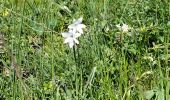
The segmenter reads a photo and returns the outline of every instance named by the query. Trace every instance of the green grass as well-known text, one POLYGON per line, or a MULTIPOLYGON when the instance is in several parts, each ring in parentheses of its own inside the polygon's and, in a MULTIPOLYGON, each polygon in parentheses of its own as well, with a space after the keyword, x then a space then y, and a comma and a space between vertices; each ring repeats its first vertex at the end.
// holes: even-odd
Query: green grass
POLYGON ((0 27, 1 37, 0 41, 4 41, 0 46, 0 95, 0 99, 13 100, 61 100, 69 99, 78 100, 162 100, 170 100, 170 4, 169 0, 0 0, 0 27), (72 20, 80 17, 83 16, 83 22, 87 27, 83 36, 79 38, 80 44, 71 50, 69 46, 63 43, 63 38, 61 33, 68 31, 67 26, 72 23, 72 20), (118 30, 116 25, 120 23, 128 24, 132 28, 130 32, 131 36, 118 30), (64 9, 65 5, 69 9, 64 9))

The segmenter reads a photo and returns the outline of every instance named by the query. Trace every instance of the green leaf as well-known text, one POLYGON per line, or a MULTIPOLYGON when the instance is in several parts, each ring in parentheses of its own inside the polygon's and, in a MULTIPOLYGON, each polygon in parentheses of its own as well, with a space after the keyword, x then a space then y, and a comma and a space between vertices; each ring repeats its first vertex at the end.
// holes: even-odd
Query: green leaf
POLYGON ((167 26, 170 27, 170 21, 168 21, 167 26))
POLYGON ((165 98, 164 94, 164 91, 162 89, 161 91, 157 91, 156 95, 157 93, 157 100, 165 100, 164 96, 165 98))
POLYGON ((149 100, 154 96, 155 92, 153 90, 149 90, 144 93, 145 98, 149 100))

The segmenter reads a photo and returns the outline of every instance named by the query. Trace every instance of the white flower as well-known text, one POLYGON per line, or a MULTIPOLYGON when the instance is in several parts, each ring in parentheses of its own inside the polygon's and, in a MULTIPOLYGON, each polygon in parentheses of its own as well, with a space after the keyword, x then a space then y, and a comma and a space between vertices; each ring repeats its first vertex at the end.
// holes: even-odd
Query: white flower
POLYGON ((79 41, 75 38, 78 38, 81 34, 73 32, 74 31, 69 30, 69 32, 66 32, 62 33, 62 37, 63 36, 65 40, 64 39, 64 43, 68 43, 70 48, 74 48, 73 47, 75 43, 78 44, 79 44, 79 41))
POLYGON ((72 30, 77 33, 83 34, 83 28, 87 27, 83 24, 82 23, 83 18, 81 16, 78 20, 74 20, 72 24, 68 26, 69 30, 72 30))
POLYGON ((68 26, 69 30, 69 32, 65 32, 61 33, 65 40, 64 39, 64 43, 68 43, 70 48, 74 48, 72 47, 76 44, 79 44, 79 42, 77 38, 81 36, 83 33, 83 28, 87 27, 83 24, 82 23, 83 18, 82 17, 77 20, 74 20, 72 24, 68 26))
POLYGON ((74 48, 73 47, 75 43, 78 44, 79 44, 79 42, 76 38, 70 37, 66 38, 64 41, 64 43, 68 43, 70 48, 74 48))
POLYGON ((153 57, 149 56, 145 56, 143 57, 145 60, 154 61, 153 57))
POLYGON ((128 25, 124 24, 123 25, 117 24, 116 27, 120 30, 126 33, 127 32, 129 31, 130 27, 128 25))

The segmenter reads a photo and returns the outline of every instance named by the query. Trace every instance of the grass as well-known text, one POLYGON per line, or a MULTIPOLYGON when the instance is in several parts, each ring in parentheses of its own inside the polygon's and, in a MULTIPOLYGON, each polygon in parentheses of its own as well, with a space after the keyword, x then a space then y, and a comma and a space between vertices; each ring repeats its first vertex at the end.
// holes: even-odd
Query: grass
POLYGON ((0 39, 3 43, 0 44, 0 85, 0 98, 9 100, 13 99, 18 100, 28 99, 39 100, 63 100, 67 99, 80 100, 130 100, 170 100, 170 28, 170 3, 166 0, 64 0, 0 0, 0 30, 1 34, 0 39), (83 36, 79 38, 80 44, 71 50, 67 44, 63 44, 63 38, 60 33, 68 31, 67 27, 75 17, 76 20, 78 18, 83 15, 83 22, 87 27, 83 36), (120 23, 124 23, 128 25, 132 28, 130 32, 124 33, 117 29, 116 25, 120 23))

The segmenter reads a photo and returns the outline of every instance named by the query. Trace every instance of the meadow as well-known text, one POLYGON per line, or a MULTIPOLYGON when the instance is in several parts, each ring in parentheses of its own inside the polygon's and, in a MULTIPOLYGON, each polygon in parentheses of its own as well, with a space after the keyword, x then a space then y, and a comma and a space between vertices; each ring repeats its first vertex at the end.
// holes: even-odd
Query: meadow
POLYGON ((3 100, 170 100, 170 0, 0 0, 0 99, 3 100), (81 36, 73 38, 73 40, 66 41, 69 37, 64 37, 63 32, 70 32, 69 27, 75 20, 82 18, 82 22, 78 24, 86 26, 82 29, 78 29, 84 33, 81 36))

